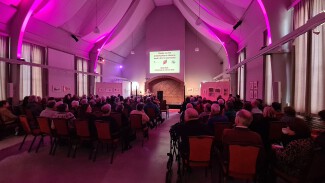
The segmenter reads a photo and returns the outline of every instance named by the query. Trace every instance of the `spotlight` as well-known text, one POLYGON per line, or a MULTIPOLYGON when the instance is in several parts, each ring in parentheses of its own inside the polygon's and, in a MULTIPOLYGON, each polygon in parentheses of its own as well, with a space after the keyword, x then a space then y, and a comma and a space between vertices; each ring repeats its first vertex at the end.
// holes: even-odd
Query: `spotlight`
POLYGON ((124 67, 121 65, 118 67, 121 69, 124 67))
POLYGON ((77 43, 79 40, 75 35, 71 34, 71 36, 77 43))
POLYGON ((130 54, 133 54, 131 55, 135 54, 135 51, 134 50, 131 50, 130 54))
POLYGON ((196 47, 195 50, 195 52, 199 52, 199 47, 196 47))

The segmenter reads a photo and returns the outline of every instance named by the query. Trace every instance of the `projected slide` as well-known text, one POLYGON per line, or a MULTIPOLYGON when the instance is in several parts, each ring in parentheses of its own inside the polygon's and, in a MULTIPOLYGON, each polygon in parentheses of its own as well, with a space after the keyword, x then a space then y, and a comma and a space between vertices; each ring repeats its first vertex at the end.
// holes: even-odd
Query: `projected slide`
POLYGON ((172 51, 162 51, 150 52, 150 73, 179 73, 180 71, 180 50, 174 50, 172 51))

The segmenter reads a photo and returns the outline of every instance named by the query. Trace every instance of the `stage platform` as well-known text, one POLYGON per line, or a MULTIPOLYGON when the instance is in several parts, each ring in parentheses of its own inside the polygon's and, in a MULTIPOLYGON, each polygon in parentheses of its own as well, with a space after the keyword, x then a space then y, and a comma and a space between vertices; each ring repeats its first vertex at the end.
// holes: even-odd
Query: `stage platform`
POLYGON ((181 104, 167 104, 169 107, 169 109, 181 109, 181 104))

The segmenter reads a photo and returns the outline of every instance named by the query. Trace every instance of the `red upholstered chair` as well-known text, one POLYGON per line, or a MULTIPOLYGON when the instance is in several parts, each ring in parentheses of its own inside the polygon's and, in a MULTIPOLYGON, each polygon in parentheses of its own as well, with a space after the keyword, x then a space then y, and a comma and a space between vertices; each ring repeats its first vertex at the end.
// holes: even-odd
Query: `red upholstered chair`
POLYGON ((135 134, 136 136, 137 134, 137 132, 141 132, 143 136, 142 141, 142 147, 144 143, 144 138, 147 138, 149 141, 149 128, 147 126, 143 126, 142 123, 142 115, 140 114, 130 114, 130 122, 131 128, 135 134))
MULTIPOLYGON (((83 141, 88 141, 92 143, 93 141, 93 140, 90 134, 89 126, 89 122, 86 120, 74 120, 74 125, 76 130, 76 134, 77 136, 78 142, 75 146, 74 148, 74 152, 72 156, 74 158, 75 158, 77 149, 83 141)), ((92 148, 91 146, 89 157, 89 159, 91 159, 92 153, 92 148)))
POLYGON ((122 114, 121 113, 113 112, 109 115, 117 122, 115 123, 117 123, 119 128, 121 128, 122 124, 122 114))
POLYGON ((44 139, 45 136, 49 136, 50 138, 51 147, 49 153, 50 155, 53 149, 53 141, 52 139, 53 135, 52 131, 50 127, 50 122, 52 122, 48 119, 50 118, 42 117, 37 117, 37 121, 39 126, 41 138, 37 147, 36 152, 38 152, 39 148, 41 143, 43 143, 44 139))
POLYGON ((93 161, 97 160, 96 159, 97 154, 98 150, 98 145, 101 143, 111 144, 113 149, 111 157, 111 162, 110 162, 112 165, 113 161, 114 153, 117 145, 119 142, 119 138, 114 138, 111 134, 110 127, 110 123, 106 122, 108 121, 97 120, 96 119, 95 124, 97 131, 97 142, 94 151, 94 156, 93 161))
POLYGON ((229 162, 227 162, 221 161, 222 168, 220 169, 222 172, 224 180, 225 183, 228 177, 231 177, 236 179, 247 180, 251 180, 255 181, 256 177, 256 165, 257 159, 260 149, 259 147, 251 146, 229 145, 229 162))
POLYGON ((183 161, 184 164, 183 169, 183 173, 185 168, 194 167, 205 167, 205 173, 207 177, 207 168, 212 166, 210 161, 211 157, 211 150, 214 137, 212 136, 189 136, 189 156, 187 160, 186 157, 183 161))
POLYGON ((231 123, 229 122, 219 122, 214 124, 214 133, 215 147, 219 150, 221 151, 223 146, 222 143, 222 137, 224 129, 230 129, 231 127, 231 123))
POLYGON ((58 145, 59 140, 62 139, 66 139, 68 142, 69 148, 67 156, 68 156, 69 158, 72 147, 72 140, 70 132, 69 133, 68 121, 67 119, 59 118, 53 118, 53 124, 55 128, 55 132, 54 135, 55 137, 53 147, 52 155, 55 155, 56 149, 58 145))
POLYGON ((19 148, 20 151, 25 141, 27 136, 29 135, 33 135, 34 137, 32 142, 29 148, 28 152, 30 152, 33 145, 35 141, 37 136, 41 135, 40 130, 38 129, 31 129, 29 124, 27 116, 23 115, 20 115, 19 118, 21 124, 26 134, 19 148))

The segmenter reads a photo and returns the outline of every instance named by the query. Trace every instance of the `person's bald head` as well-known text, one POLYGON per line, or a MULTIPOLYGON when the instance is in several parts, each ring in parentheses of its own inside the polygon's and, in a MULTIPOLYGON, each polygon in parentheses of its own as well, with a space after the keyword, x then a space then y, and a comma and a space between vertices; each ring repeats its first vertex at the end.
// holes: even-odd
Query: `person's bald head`
POLYGON ((235 121, 236 125, 245 126, 247 126, 248 127, 251 123, 253 119, 252 113, 244 109, 241 110, 237 112, 235 121))

